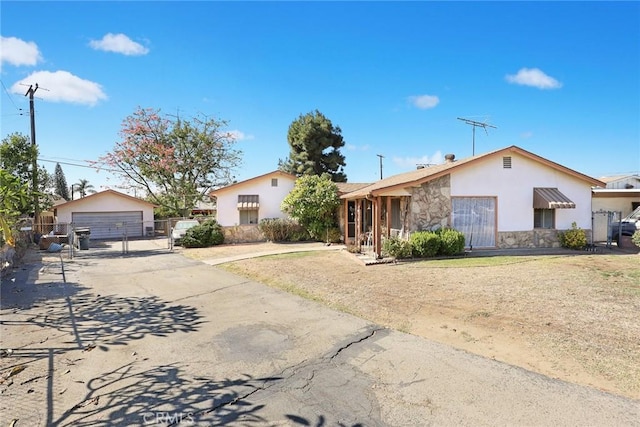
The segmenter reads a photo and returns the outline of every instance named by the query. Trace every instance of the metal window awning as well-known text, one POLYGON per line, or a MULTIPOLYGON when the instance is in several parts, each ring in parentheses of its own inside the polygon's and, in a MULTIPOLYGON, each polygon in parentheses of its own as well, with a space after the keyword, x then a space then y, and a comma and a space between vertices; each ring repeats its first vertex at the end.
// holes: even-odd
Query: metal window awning
POLYGON ((533 201, 533 208, 538 209, 547 209, 570 208, 575 208, 576 204, 556 188, 534 188, 533 201))
POLYGON ((237 206, 238 210, 255 210, 259 208, 259 195, 238 195, 238 201, 237 206))

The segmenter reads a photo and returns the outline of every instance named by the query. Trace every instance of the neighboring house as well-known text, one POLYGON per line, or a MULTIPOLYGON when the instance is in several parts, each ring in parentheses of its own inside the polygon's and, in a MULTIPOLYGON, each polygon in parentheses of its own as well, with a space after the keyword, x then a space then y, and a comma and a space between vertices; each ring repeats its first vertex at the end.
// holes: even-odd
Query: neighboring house
POLYGON ((216 212, 216 206, 215 199, 204 197, 209 200, 204 200, 197 203, 195 207, 191 211, 191 216, 214 216, 215 218, 216 212))
POLYGON ((390 177, 343 195, 342 216, 352 219, 345 235, 345 242, 363 241, 363 235, 372 241, 375 252, 380 255, 383 236, 405 235, 418 230, 433 230, 444 227, 451 227, 464 233, 467 247, 486 248, 523 248, 559 246, 557 232, 571 228, 573 222, 590 234, 592 225, 592 187, 605 186, 603 182, 568 168, 515 146, 511 146, 484 154, 458 160, 452 155, 445 156, 447 162, 390 177))
POLYGON ((261 219, 270 218, 286 218, 287 216, 280 208, 281 202, 293 188, 296 180, 296 176, 280 171, 274 171, 212 191, 209 195, 216 198, 217 214, 217 222, 224 227, 257 225, 261 219))
POLYGON ((640 175, 634 174, 629 175, 625 175, 607 176, 599 178, 599 180, 605 183, 607 189, 640 189, 640 175))
POLYGON ((72 223, 73 227, 78 228, 89 227, 91 239, 120 239, 125 233, 129 237, 138 237, 154 232, 154 204, 110 189, 92 194, 85 197, 57 205, 54 211, 58 224, 72 223))
POLYGON ((609 224, 620 220, 629 214, 640 205, 640 175, 616 175, 618 176, 602 177, 598 179, 606 184, 606 188, 597 188, 593 189, 593 224, 594 241, 599 242, 607 241, 609 237, 609 224))

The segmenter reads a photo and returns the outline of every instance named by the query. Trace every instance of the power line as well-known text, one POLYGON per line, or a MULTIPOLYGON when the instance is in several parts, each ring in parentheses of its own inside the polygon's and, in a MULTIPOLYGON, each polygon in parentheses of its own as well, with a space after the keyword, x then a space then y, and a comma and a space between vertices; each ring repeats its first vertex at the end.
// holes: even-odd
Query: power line
POLYGON ((97 166, 84 165, 80 164, 61 161, 57 160, 53 160, 41 158, 38 158, 38 160, 43 162, 58 163, 65 165, 80 167, 92 169, 99 171, 113 172, 118 173, 124 173, 120 170, 108 169, 97 166))
MULTIPOLYGON (((2 80, 0 80, 0 82, 3 88, 11 102, 15 108, 19 111, 23 111, 21 108, 17 107, 17 106, 7 89, 2 80)), ((22 113, 19 114, 22 115, 22 113)))

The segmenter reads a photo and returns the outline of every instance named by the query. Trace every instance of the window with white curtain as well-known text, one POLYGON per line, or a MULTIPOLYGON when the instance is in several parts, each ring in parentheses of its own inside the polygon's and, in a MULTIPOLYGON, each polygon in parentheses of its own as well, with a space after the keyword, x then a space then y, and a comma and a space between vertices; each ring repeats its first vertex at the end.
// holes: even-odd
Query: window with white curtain
POLYGON ((555 229, 555 209, 534 209, 534 228, 551 229, 555 229))
POLYGON ((452 227, 465 235, 465 246, 470 247, 495 247, 496 243, 495 239, 496 235, 497 220, 496 215, 496 199, 493 197, 454 197, 452 200, 452 227))

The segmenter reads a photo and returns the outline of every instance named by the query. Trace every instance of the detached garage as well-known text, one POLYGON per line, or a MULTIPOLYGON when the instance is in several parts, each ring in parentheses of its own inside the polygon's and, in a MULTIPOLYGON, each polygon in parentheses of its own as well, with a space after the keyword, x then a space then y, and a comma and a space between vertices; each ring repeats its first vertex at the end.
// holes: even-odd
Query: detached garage
POLYGON ((58 223, 72 223, 74 227, 89 227, 91 239, 120 239, 125 233, 129 237, 139 237, 144 236, 146 230, 154 225, 153 204, 137 198, 112 190, 106 190, 83 198, 67 202, 57 206, 55 212, 58 223))

